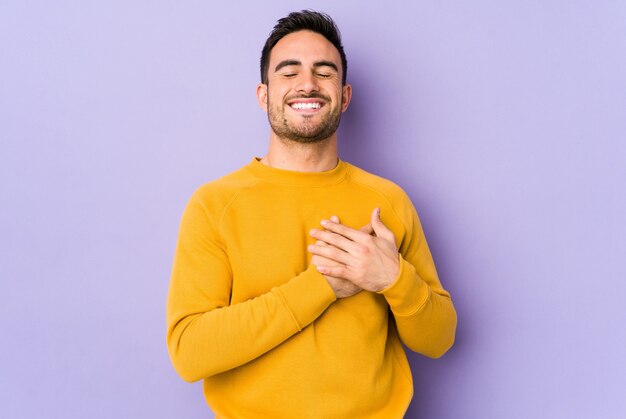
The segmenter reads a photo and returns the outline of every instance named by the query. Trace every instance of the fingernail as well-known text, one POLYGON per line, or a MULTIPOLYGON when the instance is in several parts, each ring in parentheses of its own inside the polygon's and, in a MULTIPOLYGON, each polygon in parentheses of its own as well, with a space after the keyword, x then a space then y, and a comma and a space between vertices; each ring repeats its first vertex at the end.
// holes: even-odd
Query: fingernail
POLYGON ((326 220, 322 220, 321 223, 322 226, 326 226, 328 223, 328 221, 326 220))
POLYGON ((311 251, 311 253, 314 249, 314 245, 309 245, 308 247, 308 251, 311 251))

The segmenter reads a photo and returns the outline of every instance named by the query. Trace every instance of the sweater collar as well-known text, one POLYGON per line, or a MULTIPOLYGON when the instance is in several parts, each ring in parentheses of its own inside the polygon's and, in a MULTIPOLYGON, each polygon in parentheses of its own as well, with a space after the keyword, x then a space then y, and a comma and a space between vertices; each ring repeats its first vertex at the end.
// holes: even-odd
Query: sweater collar
POLYGON ((256 157, 246 166, 255 177, 274 183, 286 184, 300 186, 309 186, 313 187, 320 186, 327 186, 341 182, 345 177, 348 171, 348 164, 339 159, 337 165, 332 169, 328 171, 318 172, 301 172, 274 168, 261 163, 260 158, 256 157))

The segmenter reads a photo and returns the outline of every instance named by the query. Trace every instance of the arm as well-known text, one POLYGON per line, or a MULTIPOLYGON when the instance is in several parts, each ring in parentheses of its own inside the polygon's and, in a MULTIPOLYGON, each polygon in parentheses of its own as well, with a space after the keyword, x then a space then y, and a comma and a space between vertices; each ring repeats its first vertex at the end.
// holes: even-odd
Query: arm
POLYGON ((315 245, 308 247, 311 252, 337 262, 340 266, 318 266, 318 270, 324 274, 350 280, 363 289, 382 294, 387 301, 394 316, 400 337, 409 348, 416 352, 435 358, 444 354, 453 345, 456 326, 456 314, 449 295, 440 284, 417 214, 407 197, 405 207, 400 209, 405 232, 398 255, 394 234, 381 222, 378 209, 373 212, 371 222, 374 232, 373 236, 327 220, 322 222, 326 230, 312 230, 312 236, 333 246, 320 247, 315 245))
POLYGON ((195 381, 242 365, 260 356, 291 337, 318 317, 335 299, 335 294, 324 278, 313 266, 283 284, 255 298, 230 306, 232 275, 224 244, 215 221, 219 216, 209 217, 206 210, 198 200, 192 197, 183 214, 175 257, 167 303, 167 340, 169 353, 176 371, 187 381, 195 381))
POLYGON ((403 216, 406 226, 406 234, 400 246, 400 272, 391 285, 378 292, 386 298, 394 316, 399 334, 405 345, 414 351, 433 358, 441 357, 454 343, 457 320, 457 316, 449 293, 442 287, 418 216, 413 206, 407 198, 403 216))

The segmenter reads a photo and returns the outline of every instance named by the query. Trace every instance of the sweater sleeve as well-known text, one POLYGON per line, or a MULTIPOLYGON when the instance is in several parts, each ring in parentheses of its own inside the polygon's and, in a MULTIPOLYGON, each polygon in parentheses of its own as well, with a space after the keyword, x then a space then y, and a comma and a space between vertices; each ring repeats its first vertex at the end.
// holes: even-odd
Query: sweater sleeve
POLYGON ((400 272, 395 281, 388 287, 380 292, 388 302, 394 317, 400 337, 406 346, 418 353, 434 358, 442 356, 454 343, 457 320, 456 312, 449 293, 442 287, 418 216, 407 196, 398 212, 406 229, 406 233, 401 243, 399 256, 400 272))
POLYGON ((183 214, 174 261, 167 303, 167 340, 170 357, 177 372, 187 381, 196 381, 237 367, 253 360, 282 343, 319 317, 336 298, 332 289, 322 275, 312 266, 293 278, 286 278, 284 283, 256 297, 240 303, 230 304, 232 273, 224 244, 216 224, 220 214, 211 217, 200 201, 192 197, 183 214))

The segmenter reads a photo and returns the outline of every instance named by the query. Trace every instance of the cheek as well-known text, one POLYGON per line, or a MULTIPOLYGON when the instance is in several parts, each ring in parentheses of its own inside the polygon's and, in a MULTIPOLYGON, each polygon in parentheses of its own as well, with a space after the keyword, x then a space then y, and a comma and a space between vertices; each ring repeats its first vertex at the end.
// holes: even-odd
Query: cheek
POLYGON ((286 93, 284 89, 274 88, 268 90, 268 95, 267 99, 268 101, 268 105, 276 107, 281 106, 284 100, 286 93))

